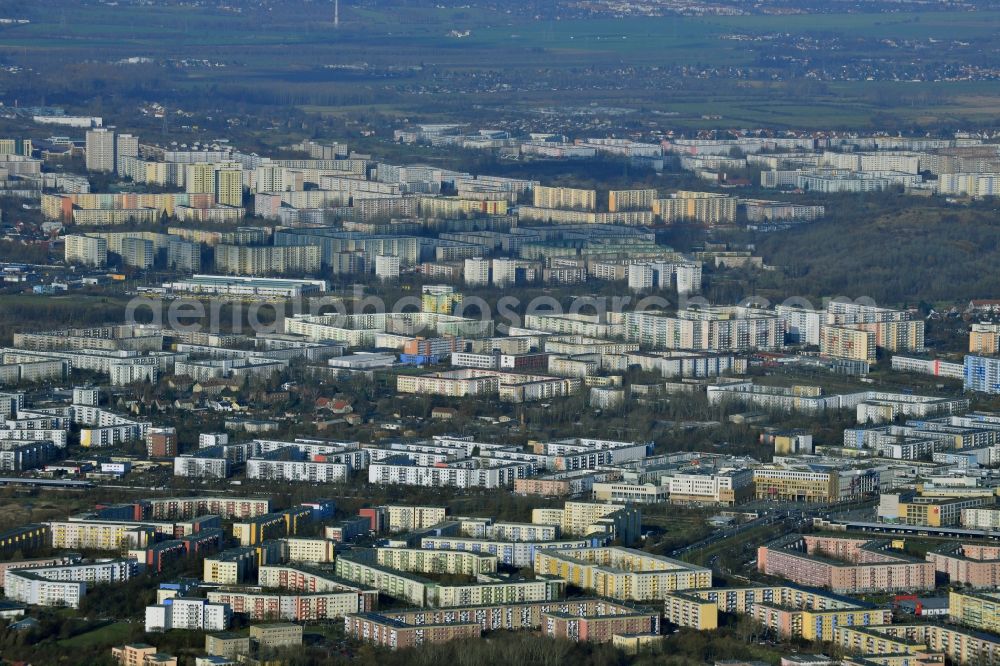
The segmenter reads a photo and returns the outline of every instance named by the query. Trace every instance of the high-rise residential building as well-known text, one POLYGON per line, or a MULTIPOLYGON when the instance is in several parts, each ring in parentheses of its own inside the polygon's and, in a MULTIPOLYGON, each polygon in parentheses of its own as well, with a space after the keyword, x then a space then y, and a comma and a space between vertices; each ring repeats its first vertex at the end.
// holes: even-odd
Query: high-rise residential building
POLYGON ((139 238, 126 238, 121 241, 121 254, 123 262, 127 266, 136 267, 142 269, 148 269, 152 267, 154 262, 154 246, 152 241, 139 238))
POLYGON ((702 286, 702 264, 699 262, 686 262, 680 263, 672 264, 671 270, 673 274, 674 286, 679 294, 687 294, 700 291, 702 286))
POLYGON ((67 263, 75 263, 98 267, 106 265, 107 261, 108 244, 106 239, 79 235, 67 235, 64 240, 64 258, 67 263))
POLYGON ((33 149, 32 141, 29 139, 0 139, 0 154, 7 155, 17 155, 29 157, 32 155, 33 149))
POLYGON ((964 387, 966 391, 976 391, 991 394, 1000 394, 1000 357, 991 357, 971 355, 966 355, 964 363, 964 387))
POLYGON ((652 203, 653 213, 666 223, 681 221, 693 221, 711 225, 735 222, 737 209, 738 197, 723 194, 704 192, 680 191, 667 198, 655 199, 652 203))
POLYGON ((216 168, 215 164, 209 163, 196 163, 187 165, 184 184, 186 192, 191 193, 210 194, 215 192, 215 172, 216 168))
POLYGON ((924 351, 924 321, 906 310, 897 310, 835 300, 827 304, 827 323, 834 326, 871 332, 874 336, 875 346, 892 352, 903 351, 924 351))
POLYGON ((502 288, 515 285, 516 280, 516 273, 518 263, 516 259, 499 258, 492 260, 492 284, 496 287, 502 288))
POLYGON ((708 351, 741 351, 779 349, 784 345, 785 321, 771 312, 753 308, 735 306, 729 307, 710 306, 698 309, 679 310, 675 316, 667 316, 660 312, 627 312, 624 316, 624 335, 627 340, 658 349, 686 349, 708 351))
POLYGON ((317 245, 285 246, 252 246, 221 244, 215 247, 215 266, 217 271, 228 274, 245 275, 290 274, 312 274, 321 270, 322 249, 317 245))
POLYGON ((214 173, 213 191, 219 204, 238 207, 243 206, 243 172, 241 167, 238 163, 220 164, 214 173))
POLYGON ((804 344, 818 346, 820 342, 820 331, 827 318, 825 311, 795 306, 779 305, 775 308, 776 313, 786 321, 786 337, 791 344, 804 344))
POLYGON ((177 433, 176 429, 172 427, 167 427, 163 428, 150 428, 146 434, 147 454, 151 457, 158 457, 160 458, 177 456, 178 452, 177 433))
POLYGON ((908 321, 913 319, 913 315, 910 311, 885 308, 876 306, 838 300, 831 300, 827 305, 827 311, 831 317, 830 322, 840 325, 849 324, 864 324, 895 321, 908 321))
POLYGON ((118 134, 115 138, 115 169, 120 175, 127 158, 137 158, 139 153, 139 142, 137 136, 130 134, 118 134))
POLYGON ((640 537, 641 511, 636 507, 618 503, 606 503, 569 501, 564 504, 564 509, 539 508, 533 509, 531 523, 536 524, 559 524, 563 535, 584 536, 602 533, 627 545, 636 541, 640 537))
POLYGON ((384 255, 377 255, 375 258, 375 274, 379 279, 386 280, 394 280, 399 278, 400 272, 400 259, 398 256, 384 255))
POLYGON ((179 239, 171 238, 168 244, 167 251, 167 263, 168 267, 181 271, 195 273, 201 271, 201 243, 179 239))
POLYGON ((969 347, 968 351, 972 354, 997 354, 1000 350, 1000 324, 973 324, 971 328, 969 342, 969 347))
POLYGON ((628 285, 631 290, 637 291, 641 291, 663 286, 657 278, 660 276, 652 263, 645 263, 641 264, 635 264, 627 266, 627 275, 628 285))
POLYGON ((482 258, 470 258, 465 260, 464 267, 464 279, 466 284, 476 286, 484 286, 490 284, 490 260, 482 258))
POLYGON ((533 203, 536 208, 569 209, 591 211, 596 210, 596 191, 561 187, 555 187, 535 186, 533 190, 533 203))
POLYGON ((463 299, 462 294, 455 292, 454 287, 447 285, 424 285, 422 288, 421 311, 424 312, 450 315, 455 313, 456 308, 460 307, 463 299))
POLYGON ((876 337, 875 332, 852 328, 848 326, 821 326, 820 331, 820 352, 825 356, 872 362, 876 362, 876 337))
POLYGON ((88 171, 114 172, 116 167, 116 160, 115 133, 107 128, 97 128, 87 131, 86 136, 86 167, 88 171))
POLYGON ((925 351, 925 325, 922 319, 915 320, 889 321, 850 325, 861 330, 869 331, 874 334, 876 346, 885 350, 894 352, 909 351, 925 351))
POLYGON ((675 288, 682 294, 700 291, 702 284, 702 263, 695 261, 669 262, 668 261, 635 259, 622 261, 596 261, 591 264, 590 271, 597 279, 618 280, 625 279, 628 283, 629 288, 634 290, 675 288))
POLYGON ((73 405, 83 405, 97 407, 100 402, 100 388, 89 386, 79 386, 73 388, 73 405))
POLYGON ((273 165, 261 165, 256 168, 255 173, 255 192, 282 192, 288 189, 286 181, 286 170, 283 166, 273 165))
POLYGON ((978 197, 996 196, 1000 189, 1000 173, 983 173, 973 172, 971 173, 940 173, 937 185, 937 193, 944 195, 962 195, 978 197))
POLYGON ((613 212, 633 210, 651 210, 654 201, 657 197, 657 191, 654 189, 639 189, 635 190, 609 190, 608 207, 609 212, 613 212))

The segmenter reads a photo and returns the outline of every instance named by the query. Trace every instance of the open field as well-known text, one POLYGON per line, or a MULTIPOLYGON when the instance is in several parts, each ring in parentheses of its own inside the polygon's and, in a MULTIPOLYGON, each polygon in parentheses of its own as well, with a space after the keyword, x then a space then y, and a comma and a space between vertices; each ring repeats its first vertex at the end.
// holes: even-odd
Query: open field
POLYGON ((53 50, 68 53, 84 48, 96 50, 101 57, 155 56, 220 58, 237 64, 282 67, 294 61, 304 67, 351 63, 351 56, 363 56, 369 64, 382 60, 415 65, 451 64, 464 67, 499 66, 487 54, 504 51, 504 65, 592 64, 607 56, 632 64, 698 64, 709 67, 731 64, 748 64, 753 59, 745 41, 724 38, 737 34, 753 37, 781 33, 843 39, 848 51, 863 38, 948 41, 959 31, 965 40, 992 37, 1000 20, 1000 12, 955 12, 823 15, 822 22, 810 16, 678 17, 543 21, 515 15, 399 8, 387 13, 357 9, 345 10, 342 27, 334 31, 326 6, 306 5, 280 13, 231 13, 209 8, 87 5, 51 0, 38 6, 30 24, 0 27, 0 52, 25 55, 53 50), (447 36, 451 29, 471 31, 463 38, 447 36), (420 54, 426 61, 406 63, 406 56, 420 54), (302 55, 323 55, 325 60, 309 62, 302 55))
POLYGON ((61 491, 47 490, 43 496, 36 491, 20 490, 6 487, 3 491, 4 496, 0 498, 0 529, 5 529, 28 523, 64 519, 68 516, 93 506, 92 498, 81 492, 65 490, 61 491))
MULTIPOLYGON (((682 50, 718 46, 719 37, 732 34, 760 35, 776 32, 783 32, 851 38, 870 37, 882 39, 949 39, 960 33, 964 39, 991 38, 1000 19, 1000 12, 935 12, 924 13, 865 14, 861 13, 824 15, 820 18, 808 15, 664 17, 561 21, 557 23, 545 22, 513 23, 484 29, 470 36, 469 45, 486 44, 496 46, 506 42, 515 42, 526 47, 541 47, 572 52, 597 51, 624 53, 657 60, 682 54, 682 50), (668 52, 647 52, 651 47, 668 52)), ((698 53, 700 62, 713 65, 731 58, 746 60, 739 42, 732 42, 730 47, 710 53, 698 53)))
POLYGON ((67 650, 84 648, 88 649, 100 647, 107 648, 127 642, 131 634, 131 627, 128 622, 120 621, 106 624, 96 629, 58 642, 59 647, 67 650))
POLYGON ((155 101, 184 108, 236 112, 241 108, 295 106, 306 113, 439 119, 467 117, 473 103, 482 118, 535 114, 541 106, 598 104, 632 110, 622 123, 638 123, 652 112, 672 114, 656 122, 673 126, 780 126, 819 128, 989 123, 995 120, 1000 90, 985 74, 967 75, 962 66, 997 67, 990 42, 1000 23, 1000 12, 855 13, 813 16, 673 17, 539 21, 529 16, 480 8, 342 7, 342 27, 334 30, 329 4, 288 1, 280 9, 254 3, 238 11, 207 7, 112 5, 43 0, 26 9, 31 24, 0 26, 0 60, 32 70, 0 75, 0 99, 16 97, 22 103, 81 104, 106 113, 130 108, 127 103, 105 108, 109 93, 121 101, 155 101), (118 64, 127 58, 148 58, 150 62, 118 64), (831 72, 831 78, 817 80, 816 72, 831 72), (888 65, 904 67, 899 73, 886 72, 888 65), (909 76, 921 76, 921 83, 905 82, 909 76))

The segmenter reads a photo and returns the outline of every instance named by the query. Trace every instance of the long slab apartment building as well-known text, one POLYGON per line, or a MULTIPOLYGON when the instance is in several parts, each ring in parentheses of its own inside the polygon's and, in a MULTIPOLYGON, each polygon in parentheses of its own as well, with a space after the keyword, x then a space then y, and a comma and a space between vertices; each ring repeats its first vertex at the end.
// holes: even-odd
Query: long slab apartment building
POLYGON ((604 339, 621 339, 655 349, 679 349, 712 352, 732 352, 781 349, 784 345, 786 320, 771 311, 739 306, 708 306, 682 310, 673 315, 657 311, 610 314, 605 321, 590 316, 576 315, 557 316, 530 314, 525 317, 525 328, 567 335, 576 335, 604 339))
POLYGON ((800 584, 825 588, 841 594, 861 594, 877 592, 907 592, 935 589, 935 568, 933 563, 907 556, 902 552, 890 549, 889 542, 795 534, 787 536, 758 548, 758 570, 764 574, 784 578, 800 584))

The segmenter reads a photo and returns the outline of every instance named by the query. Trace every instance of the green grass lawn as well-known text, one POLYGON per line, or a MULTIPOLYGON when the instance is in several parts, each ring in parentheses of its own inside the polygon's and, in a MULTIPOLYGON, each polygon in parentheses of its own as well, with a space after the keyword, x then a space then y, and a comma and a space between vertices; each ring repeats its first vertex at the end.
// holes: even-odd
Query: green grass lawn
POLYGON ((113 622, 71 638, 58 641, 58 645, 66 649, 79 648, 91 648, 105 646, 109 647, 122 644, 130 639, 132 628, 128 622, 113 622))

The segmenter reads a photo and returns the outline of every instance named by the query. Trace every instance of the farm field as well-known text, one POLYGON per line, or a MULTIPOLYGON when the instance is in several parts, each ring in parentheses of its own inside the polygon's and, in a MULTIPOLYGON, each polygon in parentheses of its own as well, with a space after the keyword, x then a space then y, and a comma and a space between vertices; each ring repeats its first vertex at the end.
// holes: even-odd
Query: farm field
POLYGON ((706 127, 758 126, 824 128, 991 123, 1000 99, 995 83, 967 76, 966 65, 989 67, 991 39, 1000 24, 1000 11, 958 11, 726 17, 666 17, 540 21, 529 15, 485 9, 398 6, 389 11, 343 4, 341 27, 334 29, 328 3, 247 4, 238 11, 216 7, 74 3, 63 0, 42 0, 26 9, 30 24, 0 26, 0 60, 25 70, 0 72, 0 93, 17 90, 20 103, 87 104, 109 88, 124 100, 155 101, 191 109, 240 105, 274 107, 293 105, 305 112, 332 115, 375 113, 391 117, 425 116, 446 120, 466 116, 471 105, 501 106, 504 114, 534 114, 547 105, 596 105, 622 108, 636 115, 621 122, 634 124, 654 113, 667 114, 671 125, 706 127), (887 74, 880 62, 915 68, 887 74), (816 80, 816 71, 829 73, 830 80, 816 80), (920 84, 902 77, 921 76, 920 84), (32 99, 33 90, 49 91, 32 99))

